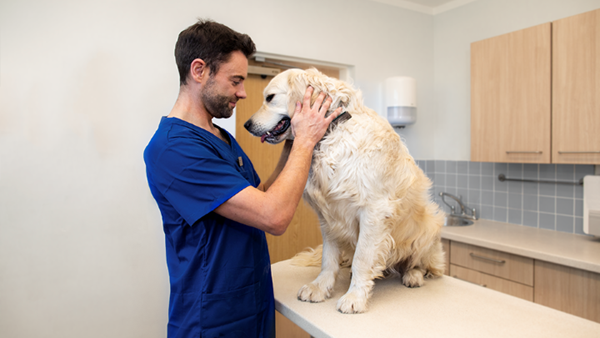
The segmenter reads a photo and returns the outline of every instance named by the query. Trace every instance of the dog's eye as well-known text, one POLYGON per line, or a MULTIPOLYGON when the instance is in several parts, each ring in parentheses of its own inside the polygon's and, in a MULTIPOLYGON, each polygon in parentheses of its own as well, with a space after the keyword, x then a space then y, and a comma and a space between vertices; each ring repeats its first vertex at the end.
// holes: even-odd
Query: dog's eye
POLYGON ((266 100, 267 102, 271 102, 271 101, 274 97, 275 95, 273 94, 271 94, 267 96, 266 100))

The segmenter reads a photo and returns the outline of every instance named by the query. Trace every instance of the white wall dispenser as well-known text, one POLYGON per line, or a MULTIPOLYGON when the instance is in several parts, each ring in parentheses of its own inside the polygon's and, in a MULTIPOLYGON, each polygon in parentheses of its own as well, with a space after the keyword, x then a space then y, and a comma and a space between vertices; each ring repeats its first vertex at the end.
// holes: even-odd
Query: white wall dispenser
POLYGON ((401 128, 416 122, 416 111, 417 107, 416 100, 416 79, 409 77, 398 76, 385 79, 385 105, 387 112, 387 119, 392 126, 401 128))
POLYGON ((588 175, 584 177, 584 195, 583 202, 584 206, 583 217, 583 231, 587 234, 596 236, 600 236, 600 176, 592 175, 588 175))

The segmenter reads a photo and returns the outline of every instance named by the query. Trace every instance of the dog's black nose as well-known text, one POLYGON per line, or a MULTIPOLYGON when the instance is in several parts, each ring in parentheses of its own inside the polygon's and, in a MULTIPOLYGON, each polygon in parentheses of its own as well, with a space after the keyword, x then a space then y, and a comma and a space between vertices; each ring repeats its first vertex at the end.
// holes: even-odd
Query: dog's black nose
POLYGON ((249 132, 250 130, 250 129, 252 126, 252 122, 253 121, 249 120, 244 124, 244 126, 249 132))

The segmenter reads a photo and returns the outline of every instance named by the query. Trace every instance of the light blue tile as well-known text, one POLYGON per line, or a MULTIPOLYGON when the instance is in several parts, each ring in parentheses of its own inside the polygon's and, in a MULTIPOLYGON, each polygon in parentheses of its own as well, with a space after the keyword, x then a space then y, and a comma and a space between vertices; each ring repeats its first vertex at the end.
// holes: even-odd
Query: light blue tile
POLYGON ((496 191, 500 191, 507 192, 508 190, 508 182, 506 181, 502 182, 500 181, 496 178, 494 181, 494 190, 496 191))
POLYGON ((555 180, 556 178, 556 165, 552 164, 539 164, 539 179, 544 180, 555 180))
POLYGON ((561 215, 557 215, 556 218, 556 230, 561 232, 574 233, 574 217, 565 216, 561 215))
POLYGON ((493 220, 493 214, 494 210, 493 206, 489 206, 483 205, 481 208, 481 210, 478 210, 479 216, 479 218, 484 219, 493 220))
POLYGON ((575 208, 574 213, 576 217, 583 217, 583 200, 581 200, 577 199, 576 201, 575 199, 575 208))
POLYGON ((580 179, 587 175, 594 175, 594 166, 592 165, 576 165, 575 168, 575 176, 578 181, 580 179))
POLYGON ((481 163, 481 174, 487 176, 494 176, 494 167, 493 163, 488 163, 485 162, 481 163))
POLYGON ((575 187, 575 198, 579 199, 583 199, 583 187, 582 185, 578 185, 576 186, 575 187))
POLYGON ((492 191, 494 187, 494 178, 491 176, 481 176, 481 189, 483 190, 487 190, 492 191))
POLYGON ((480 190, 481 188, 481 180, 482 180, 481 176, 477 175, 474 176, 470 175, 468 177, 468 188, 471 189, 475 189, 480 190))
POLYGON ((556 197, 556 184, 546 183, 540 183, 539 186, 539 195, 556 197))
POLYGON ((521 210, 523 207, 522 201, 523 199, 523 195, 519 194, 515 194, 509 193, 508 198, 508 207, 512 209, 516 209, 521 210))
POLYGON ((456 184, 457 188, 462 188, 467 189, 468 187, 468 175, 458 174, 456 176, 457 179, 456 184))
POLYGON ((494 193, 491 191, 484 191, 486 190, 482 191, 482 204, 485 205, 493 206, 494 204, 494 193))
POLYGON ((574 231, 576 234, 585 235, 584 231, 583 230, 583 218, 579 217, 576 217, 575 220, 575 231, 574 231))
POLYGON ((508 164, 506 163, 495 163, 494 166, 494 176, 496 176, 496 177, 500 174, 502 174, 507 175, 508 171, 508 164))
POLYGON ((574 215, 574 200, 572 199, 558 198, 556 200, 556 213, 558 214, 572 216, 574 215))
POLYGON ((522 179, 523 177, 523 164, 517 163, 509 163, 508 166, 508 170, 507 177, 517 179, 522 179))
POLYGON ((537 196, 538 194, 538 188, 539 184, 538 183, 534 183, 526 182, 524 183, 523 184, 523 194, 526 195, 533 195, 537 196))
POLYGON ((508 192, 511 193, 515 193, 522 194, 523 192, 523 182, 515 182, 511 181, 509 182, 508 183, 508 192))
POLYGON ((507 209, 505 208, 495 207, 494 210, 494 216, 493 220, 501 222, 507 222, 507 209))
POLYGON ((537 228, 538 226, 538 214, 537 212, 523 211, 523 225, 524 225, 537 228))
POLYGON ((509 207, 508 212, 508 223, 517 224, 521 225, 522 223, 522 210, 510 209, 509 207))
POLYGON ((538 164, 524 164, 523 169, 523 178, 526 179, 538 179, 538 164))
POLYGON ((468 171, 469 175, 481 175, 481 163, 479 162, 469 162, 468 165, 468 171))
POLYGON ((480 205, 481 203, 481 190, 475 190, 469 189, 468 192, 468 197, 467 202, 468 200, 468 206, 472 208, 475 205, 480 205))
POLYGON ((505 192, 495 192, 494 195, 494 206, 497 207, 506 208, 507 206, 507 193, 505 192))
POLYGON ((443 173, 436 173, 435 176, 436 181, 436 185, 442 187, 446 185, 445 180, 446 182, 446 175, 443 173))
POLYGON ((575 192, 575 186, 571 185, 557 184, 556 189, 556 196, 559 197, 574 198, 575 192))
POLYGON ((456 183, 457 177, 456 179, 456 174, 451 174, 447 173, 446 175, 446 179, 445 184, 446 182, 446 187, 452 188, 456 188, 456 183))
POLYGON ((550 213, 554 214, 556 210, 555 203, 555 198, 553 197, 539 196, 539 211, 542 212, 550 213))
POLYGON ((465 161, 458 161, 457 164, 457 173, 460 174, 468 174, 468 168, 469 162, 465 161))
POLYGON ((526 194, 523 198, 523 208, 524 210, 533 211, 538 211, 538 197, 536 196, 528 196, 526 194))
POLYGON ((555 215, 553 214, 540 213, 539 216, 539 228, 551 230, 555 230, 556 229, 555 222, 555 215))
POLYGON ((575 176, 575 167, 574 165, 564 164, 561 164, 557 165, 556 170, 557 180, 563 181, 574 181, 575 176))

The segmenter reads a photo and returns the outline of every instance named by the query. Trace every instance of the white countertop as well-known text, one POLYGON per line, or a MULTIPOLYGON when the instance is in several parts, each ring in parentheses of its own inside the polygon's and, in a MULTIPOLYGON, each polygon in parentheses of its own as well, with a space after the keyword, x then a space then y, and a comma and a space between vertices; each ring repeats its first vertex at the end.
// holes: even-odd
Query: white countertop
POLYGON ((600 324, 508 295, 446 276, 435 279, 428 279, 421 288, 408 288, 402 285, 398 278, 389 278, 376 281, 372 297, 369 302, 369 309, 366 313, 350 315, 341 313, 336 310, 336 302, 346 291, 350 282, 349 269, 342 269, 331 298, 321 303, 308 303, 297 300, 297 292, 301 286, 312 281, 318 274, 321 268, 313 267, 295 267, 287 260, 272 265, 276 309, 314 337, 457 337, 463 338, 472 337, 541 337, 545 338, 586 337, 600 337, 600 324))
POLYGON ((460 227, 456 226, 444 227, 442 231, 442 238, 502 251, 523 256, 593 272, 600 273, 600 239, 596 237, 572 234, 517 225, 480 219, 476 221, 473 225, 460 227))

